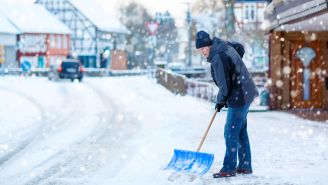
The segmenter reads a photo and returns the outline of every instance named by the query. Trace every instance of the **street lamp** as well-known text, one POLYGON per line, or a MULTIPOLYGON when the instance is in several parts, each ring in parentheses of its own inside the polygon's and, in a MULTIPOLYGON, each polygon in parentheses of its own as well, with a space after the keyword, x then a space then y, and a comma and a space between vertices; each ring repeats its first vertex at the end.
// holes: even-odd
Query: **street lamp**
POLYGON ((189 68, 192 64, 192 19, 190 7, 190 2, 185 2, 185 3, 188 7, 186 14, 186 20, 188 24, 188 59, 187 61, 189 68))

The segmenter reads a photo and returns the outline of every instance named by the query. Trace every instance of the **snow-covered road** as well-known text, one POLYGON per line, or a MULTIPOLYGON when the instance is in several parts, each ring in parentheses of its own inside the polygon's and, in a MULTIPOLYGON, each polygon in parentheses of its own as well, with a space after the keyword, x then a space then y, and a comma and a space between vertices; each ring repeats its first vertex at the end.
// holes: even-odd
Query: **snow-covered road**
POLYGON ((169 161, 172 156, 174 148, 190 150, 195 150, 207 125, 213 111, 213 105, 206 102, 189 97, 175 96, 162 87, 146 77, 88 78, 82 83, 72 83, 68 81, 51 82, 44 78, 0 77, 0 184, 10 185, 31 184, 57 184, 132 185, 226 184, 328 184, 328 178, 326 174, 328 170, 328 128, 325 123, 312 122, 300 119, 286 113, 274 112, 249 113, 249 132, 252 151, 254 174, 247 176, 240 175, 234 178, 226 179, 212 179, 210 175, 220 169, 225 149, 223 135, 225 112, 219 113, 204 145, 202 151, 215 154, 215 162, 207 175, 192 182, 188 182, 186 177, 174 182, 167 181, 170 172, 161 170, 169 161))

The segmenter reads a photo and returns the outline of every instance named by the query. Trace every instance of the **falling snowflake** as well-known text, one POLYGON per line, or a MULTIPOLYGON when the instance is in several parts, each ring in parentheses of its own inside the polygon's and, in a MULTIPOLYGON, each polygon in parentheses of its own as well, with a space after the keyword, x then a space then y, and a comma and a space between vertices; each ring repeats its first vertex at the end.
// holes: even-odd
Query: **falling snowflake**
POLYGON ((283 81, 281 80, 277 80, 276 82, 276 86, 279 88, 281 88, 283 85, 283 81))
POLYGON ((21 163, 21 166, 26 167, 27 165, 27 163, 24 159, 21 163))
POLYGON ((289 75, 291 72, 291 68, 289 66, 285 66, 283 69, 283 73, 286 75, 289 75))
POLYGON ((120 157, 123 159, 127 159, 127 154, 126 156, 125 154, 120 157))
POLYGON ((81 172, 83 172, 87 169, 83 166, 81 166, 80 169, 81 172))
POLYGON ((4 150, 8 150, 9 148, 10 147, 6 144, 0 144, 0 151, 4 150))
POLYGON ((123 120, 124 120, 124 115, 123 114, 119 114, 116 116, 116 120, 120 122, 123 120))

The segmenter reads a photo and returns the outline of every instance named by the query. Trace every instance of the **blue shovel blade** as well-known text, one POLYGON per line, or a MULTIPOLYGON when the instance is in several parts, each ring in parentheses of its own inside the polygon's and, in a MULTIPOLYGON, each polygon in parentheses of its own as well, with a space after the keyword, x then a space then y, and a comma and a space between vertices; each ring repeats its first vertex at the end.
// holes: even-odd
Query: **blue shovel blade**
POLYGON ((197 152, 183 150, 179 150, 175 149, 174 154, 170 162, 164 169, 165 170, 172 170, 179 173, 183 173, 193 175, 197 175, 201 176, 205 174, 210 168, 212 164, 214 159, 214 155, 212 154, 197 152))

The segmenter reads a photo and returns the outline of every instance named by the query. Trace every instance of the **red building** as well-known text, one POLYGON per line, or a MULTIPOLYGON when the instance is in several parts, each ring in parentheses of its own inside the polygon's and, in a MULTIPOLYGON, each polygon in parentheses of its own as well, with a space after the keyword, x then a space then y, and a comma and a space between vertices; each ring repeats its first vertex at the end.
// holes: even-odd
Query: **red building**
POLYGON ((66 58, 70 51, 70 39, 71 31, 66 26, 40 5, 24 4, 13 5, 11 4, 5 4, 0 6, 0 12, 18 29, 19 33, 17 36, 17 58, 18 64, 24 61, 29 61, 34 68, 41 68, 48 67, 51 65, 55 65, 61 59, 66 58))

